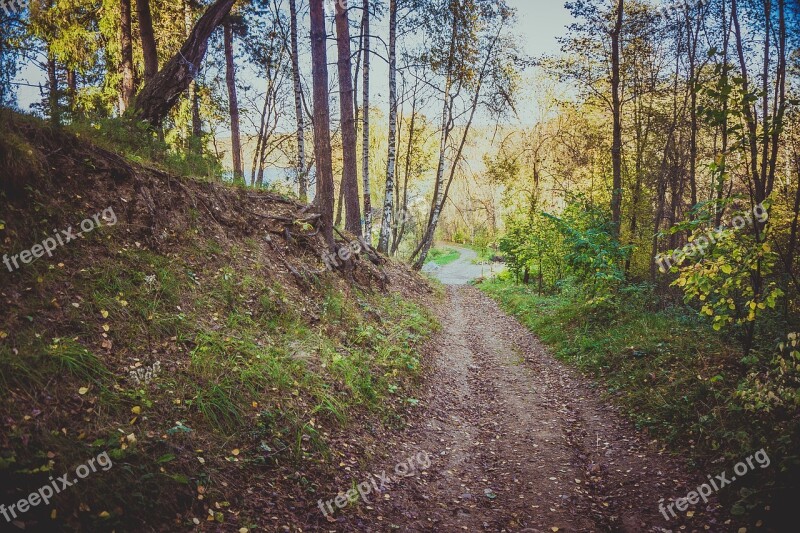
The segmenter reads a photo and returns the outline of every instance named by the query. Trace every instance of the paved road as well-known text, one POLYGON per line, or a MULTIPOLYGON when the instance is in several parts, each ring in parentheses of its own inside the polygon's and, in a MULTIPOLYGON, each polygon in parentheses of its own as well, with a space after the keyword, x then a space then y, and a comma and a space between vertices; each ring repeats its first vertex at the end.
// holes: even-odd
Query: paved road
POLYGON ((494 263, 483 265, 473 264, 472 262, 477 256, 476 252, 470 249, 447 245, 446 248, 458 250, 461 255, 456 261, 444 266, 439 266, 432 262, 426 264, 422 270, 436 278, 445 285, 463 285, 467 284, 472 280, 483 276, 488 277, 501 271, 502 267, 494 263))

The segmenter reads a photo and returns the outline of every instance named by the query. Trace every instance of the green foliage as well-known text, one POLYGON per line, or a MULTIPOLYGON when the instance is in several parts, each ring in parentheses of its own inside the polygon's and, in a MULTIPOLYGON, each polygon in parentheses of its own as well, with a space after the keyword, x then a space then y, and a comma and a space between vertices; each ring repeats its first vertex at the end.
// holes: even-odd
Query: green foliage
MULTIPOLYGON (((774 309, 784 294, 775 281, 767 278, 774 270, 779 258, 767 241, 771 228, 768 222, 751 221, 751 227, 711 229, 701 218, 692 222, 692 237, 689 245, 703 240, 703 245, 695 247, 696 253, 672 253, 680 256, 681 262, 670 268, 679 275, 672 285, 683 289, 686 302, 697 301, 701 305, 700 314, 713 318, 713 326, 716 331, 731 327, 738 328, 746 353, 752 346, 754 325, 767 309, 774 309)), ((744 217, 737 213, 738 218, 744 222, 744 217)))
POLYGON ((597 303, 615 294, 625 280, 623 265, 631 251, 631 247, 621 245, 614 235, 613 227, 605 211, 580 198, 569 203, 559 217, 545 213, 534 212, 509 220, 507 233, 500 241, 500 249, 505 255, 509 268, 518 278, 523 277, 526 282, 531 274, 538 278, 540 291, 546 286, 553 287, 567 276, 573 276, 597 303))
POLYGON ((80 137, 84 137, 109 150, 119 153, 131 161, 137 163, 154 164, 173 174, 216 181, 220 180, 223 172, 220 160, 212 154, 197 147, 187 149, 178 137, 168 136, 166 140, 160 140, 148 124, 126 117, 119 118, 98 118, 91 120, 79 119, 70 124, 69 129, 80 137))

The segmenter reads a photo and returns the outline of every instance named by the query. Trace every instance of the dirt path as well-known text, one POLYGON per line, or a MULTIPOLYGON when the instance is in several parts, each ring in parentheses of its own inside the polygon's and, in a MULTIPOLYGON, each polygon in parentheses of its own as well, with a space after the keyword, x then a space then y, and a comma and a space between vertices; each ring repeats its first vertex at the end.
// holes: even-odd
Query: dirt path
POLYGON ((439 266, 432 262, 427 263, 423 268, 423 272, 427 272, 435 277, 441 282, 446 285, 463 285, 467 284, 472 280, 480 277, 493 275, 501 270, 502 266, 495 264, 474 264, 473 261, 477 258, 478 254, 473 250, 457 246, 446 244, 443 248, 454 249, 460 253, 459 259, 443 266, 439 266))
POLYGON ((416 418, 396 442, 389 443, 390 454, 381 461, 382 467, 393 479, 375 501, 375 495, 346 520, 349 528, 360 531, 544 531, 620 531, 631 532, 681 530, 725 530, 700 505, 692 507, 695 516, 667 522, 658 510, 658 500, 684 496, 701 482, 697 475, 690 481, 681 468, 652 445, 642 441, 614 409, 603 403, 588 382, 552 358, 535 337, 478 290, 468 286, 447 288, 448 301, 442 309, 444 329, 432 343, 434 368, 416 418), (430 454, 430 466, 415 468, 408 477, 396 476, 393 469, 423 451, 430 454))

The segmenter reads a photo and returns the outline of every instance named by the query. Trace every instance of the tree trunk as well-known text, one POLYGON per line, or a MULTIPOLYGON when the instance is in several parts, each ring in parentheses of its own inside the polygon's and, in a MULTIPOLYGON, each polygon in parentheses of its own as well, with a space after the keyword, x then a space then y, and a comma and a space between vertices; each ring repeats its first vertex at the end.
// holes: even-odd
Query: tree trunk
POLYGON ((232 155, 234 174, 234 182, 244 183, 244 179, 242 159, 239 114, 238 102, 236 88, 236 77, 234 60, 233 41, 233 32, 230 22, 227 18, 224 24, 224 45, 226 65, 226 81, 229 99, 229 107, 231 126, 232 155))
POLYGON ((47 62, 48 86, 48 104, 51 123, 58 126, 61 122, 59 100, 59 89, 58 82, 57 65, 55 57, 51 50, 50 52, 49 50, 47 62))
POLYGON ((334 252, 335 246, 333 235, 333 209, 334 195, 331 144, 330 137, 330 121, 326 42, 327 37, 325 21, 324 0, 310 0, 311 45, 314 113, 314 146, 317 169, 315 202, 319 208, 321 216, 320 222, 322 235, 330 250, 334 252))
POLYGON ((228 14, 235 0, 216 0, 206 11, 193 27, 190 35, 177 54, 170 59, 151 81, 147 82, 137 97, 135 105, 137 117, 154 125, 159 125, 189 86, 199 69, 206 52, 210 35, 228 14))
POLYGON ((77 73, 75 69, 67 69, 67 96, 69 109, 71 112, 75 112, 77 101, 77 73))
POLYGON ((290 11, 291 37, 291 52, 292 72, 295 106, 295 111, 297 127, 297 166, 298 184, 300 201, 304 203, 308 201, 308 180, 306 166, 305 141, 304 134, 304 117, 302 107, 302 92, 299 65, 299 55, 296 0, 289 0, 290 11))
POLYGON ((139 25, 144 64, 144 78, 146 83, 153 79, 158 71, 158 60, 157 49, 154 34, 152 18, 150 6, 150 0, 136 0, 137 15, 139 25))
MULTIPOLYGON (((369 0, 363 0, 363 21, 362 28, 364 45, 363 80, 363 112, 362 153, 362 172, 364 215, 364 234, 368 243, 372 244, 372 213, 369 168, 370 159, 369 154, 370 145, 369 136, 369 102, 370 48, 370 11, 369 0)), ((395 0, 390 0, 393 5, 395 0)), ((390 32, 390 42, 392 37, 390 32)))
POLYGON ((337 64, 339 77, 341 129, 343 157, 343 166, 341 186, 343 191, 345 208, 345 229, 357 236, 361 236, 362 232, 361 224, 360 201, 358 190, 357 169, 357 142, 356 125, 354 116, 351 53, 350 37, 347 0, 339 0, 335 2, 336 10, 335 22, 336 26, 338 58, 337 64))
POLYGON ((388 250, 389 241, 392 224, 393 204, 393 193, 395 176, 396 142, 397 110, 396 67, 396 39, 397 9, 396 0, 390 0, 389 45, 389 118, 388 149, 386 180, 382 219, 378 249, 385 254, 388 250))
POLYGON ((613 178, 611 206, 612 220, 616 236, 619 237, 621 218, 622 188, 622 138, 621 115, 620 80, 620 35, 622 26, 624 7, 624 0, 618 0, 616 10, 616 20, 614 28, 611 33, 612 47, 612 75, 611 80, 613 127, 613 141, 611 150, 613 171, 613 178))
POLYGON ((131 103, 133 99, 135 91, 132 38, 131 24, 131 0, 120 0, 120 8, 121 14, 119 34, 121 56, 120 63, 120 69, 121 81, 119 97, 119 114, 124 115, 131 103))

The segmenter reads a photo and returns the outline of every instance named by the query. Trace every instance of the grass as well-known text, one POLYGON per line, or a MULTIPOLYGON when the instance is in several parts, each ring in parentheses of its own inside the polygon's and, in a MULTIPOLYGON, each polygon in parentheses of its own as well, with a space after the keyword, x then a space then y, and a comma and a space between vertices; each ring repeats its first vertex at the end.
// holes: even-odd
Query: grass
POLYGON ((444 266, 458 260, 461 255, 460 251, 450 248, 432 248, 429 252, 427 262, 432 262, 440 266, 444 266))
MULTIPOLYGON (((428 310, 395 294, 372 294, 322 281, 312 297, 301 301, 276 279, 264 276, 264 264, 217 265, 201 252, 214 243, 187 243, 187 253, 167 256, 127 246, 97 255, 92 265, 75 272, 57 268, 29 274, 38 292, 26 293, 10 323, 20 324, 0 339, 0 387, 13 391, 3 410, 19 421, 31 411, 47 411, 51 419, 33 431, 20 427, 8 436, 9 449, 0 450, 0 483, 8 487, 38 487, 40 479, 20 473, 35 470, 43 464, 38 449, 55 453, 57 469, 69 468, 64 456, 79 464, 86 453, 84 441, 101 443, 114 460, 131 465, 119 476, 95 476, 90 492, 79 494, 83 501, 101 501, 104 494, 126 494, 127 486, 143 486, 130 501, 114 500, 126 513, 106 519, 104 526, 133 527, 124 517, 136 513, 159 522, 192 505, 192 485, 199 484, 224 492, 224 486, 198 478, 203 471, 213 479, 222 478, 232 446, 243 449, 237 460, 276 465, 307 461, 322 464, 329 458, 328 439, 359 421, 373 419, 391 426, 402 420, 397 415, 407 409, 422 370, 418 347, 438 326, 428 310), (93 406, 77 428, 68 414, 57 414, 51 406, 36 403, 42 399, 26 392, 48 390, 47 398, 67 398, 93 406), (163 371, 146 384, 134 384, 127 376, 134 364, 148 367, 158 359, 163 371), (39 298, 37 294, 57 294, 66 282, 71 288, 66 302, 39 298), (221 461, 197 462, 198 450, 221 461), (158 503, 147 495, 169 494, 158 503), (128 433, 136 436, 137 445, 126 440, 128 433)), ((229 257, 231 250, 218 248, 219 255, 229 257)), ((97 529, 96 521, 88 520, 86 527, 97 529)))

